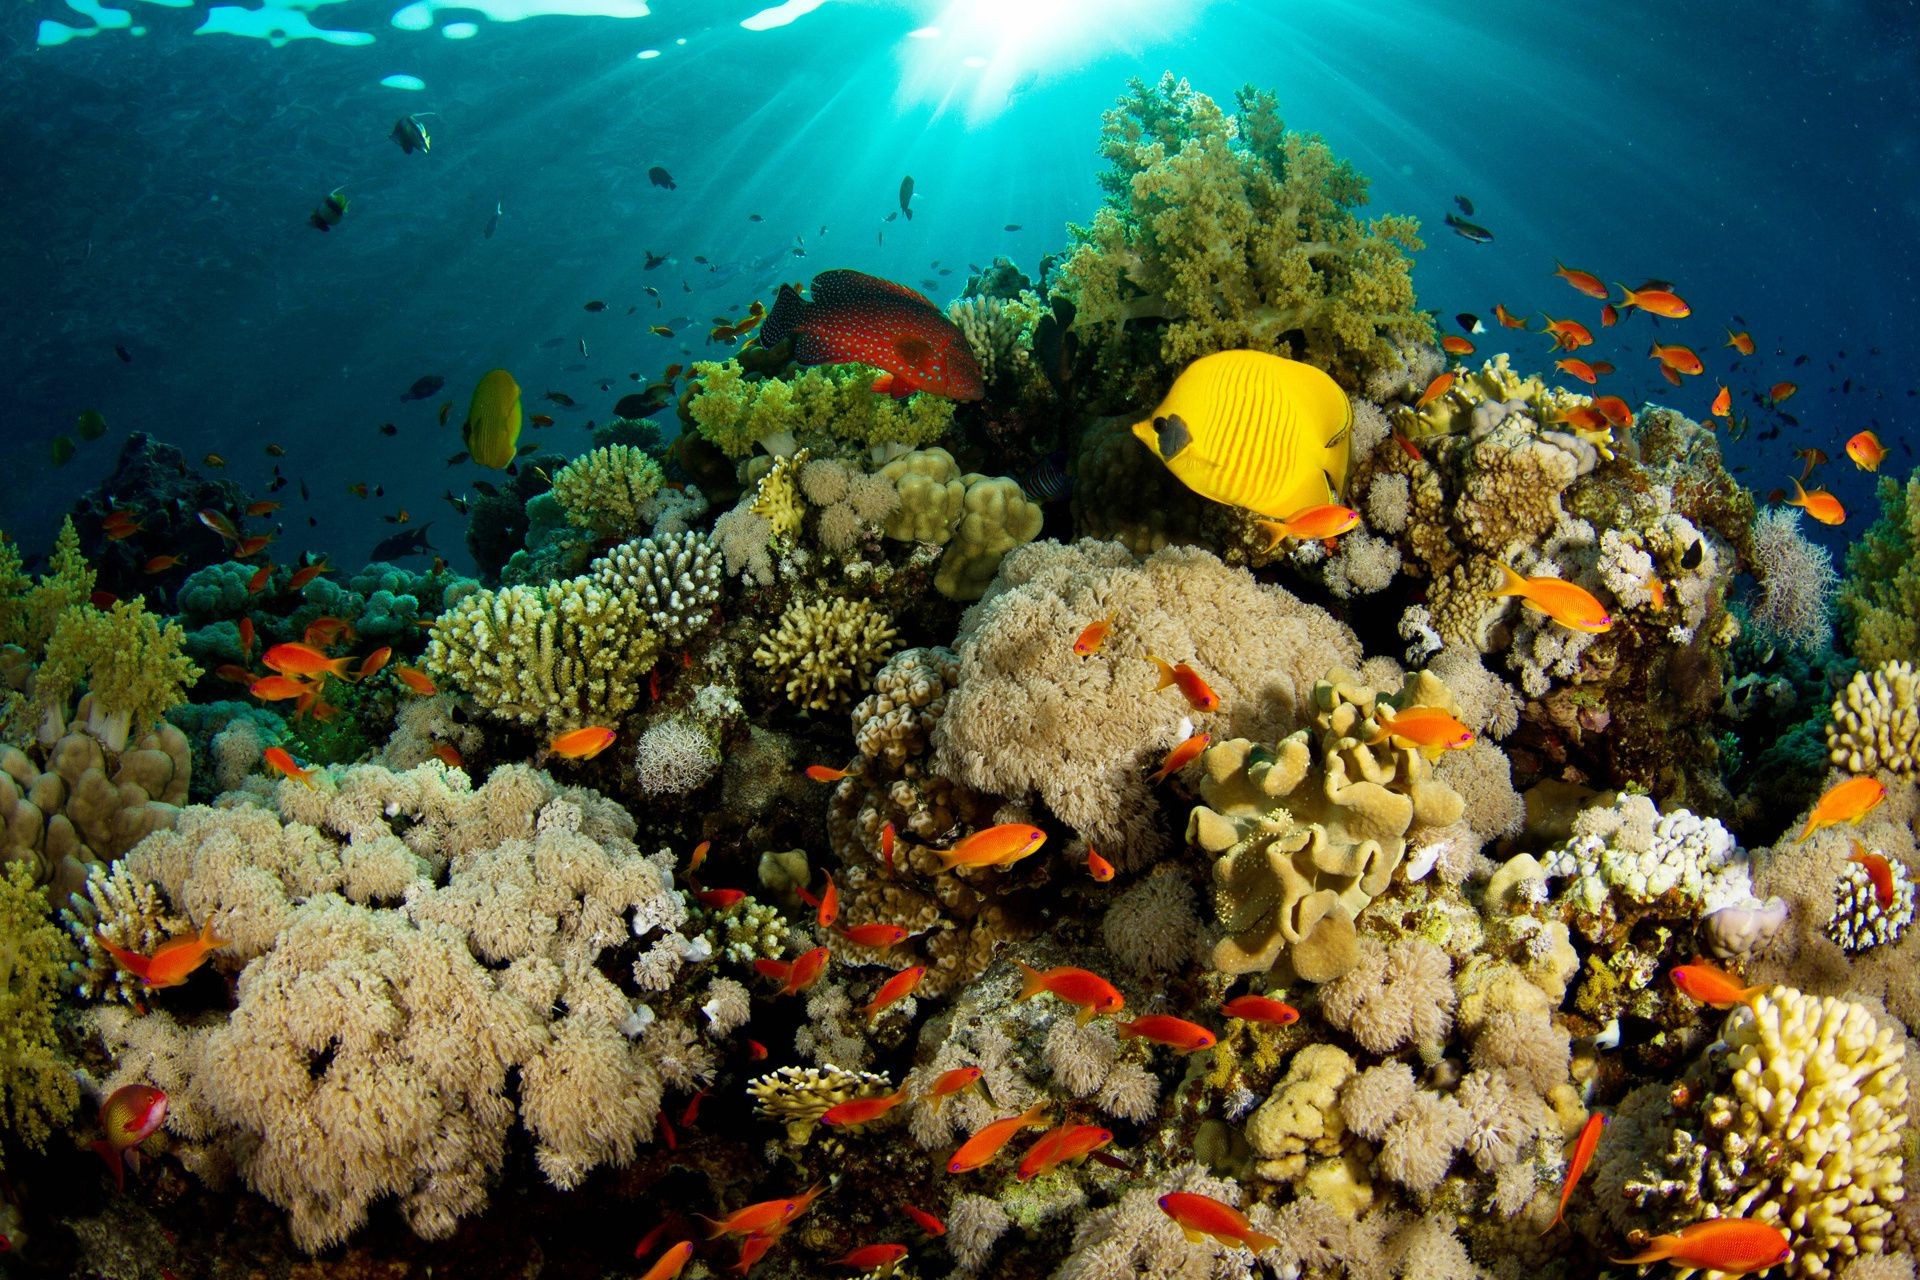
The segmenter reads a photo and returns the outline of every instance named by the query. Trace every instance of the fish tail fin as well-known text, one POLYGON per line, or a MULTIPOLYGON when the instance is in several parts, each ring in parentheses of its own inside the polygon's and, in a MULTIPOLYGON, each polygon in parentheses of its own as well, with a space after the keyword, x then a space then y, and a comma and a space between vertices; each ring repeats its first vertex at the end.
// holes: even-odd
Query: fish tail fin
POLYGON ((1816 820, 1810 817, 1806 828, 1795 840, 1796 844, 1804 843, 1820 828, 1816 820))
POLYGON ((1395 723, 1393 709, 1383 704, 1378 704, 1374 709, 1375 733, 1366 740, 1366 745, 1376 745, 1390 737, 1395 723))
POLYGON ((1267 536, 1268 540, 1262 550, 1262 554, 1269 554, 1275 549, 1286 535, 1286 526, 1281 522, 1266 520, 1258 520, 1253 523, 1257 529, 1267 536))
POLYGON ((1049 1119, 1047 1102, 1043 1099, 1035 1104, 1022 1114, 1023 1127, 1034 1127, 1046 1124, 1049 1119))
POLYGON ((124 1192, 125 1188, 124 1162, 120 1154, 103 1138, 91 1142, 90 1147, 105 1163, 113 1178, 117 1191, 124 1192))
POLYGON ((203 946, 210 948, 225 946, 230 944, 230 940, 219 936, 214 931, 211 914, 199 931, 199 940, 203 946))
POLYGON ((1674 1256, 1674 1247, 1677 1242, 1677 1237, 1672 1235, 1661 1235, 1652 1238, 1646 1251, 1626 1258, 1610 1258, 1613 1263, 1627 1265, 1654 1262, 1666 1260, 1674 1256))
POLYGON ((700 1214, 696 1213, 692 1215, 708 1228, 707 1240, 714 1239, 725 1233, 725 1223, 700 1214))
POLYGON ((1496 566, 1502 574, 1502 581, 1499 587, 1491 592, 1492 597, 1499 598, 1521 595, 1527 586, 1526 579, 1504 562, 1497 562, 1496 566))
POLYGON ((1623 283, 1616 281, 1614 286, 1621 290, 1623 297, 1618 306, 1638 306, 1637 299, 1635 292, 1623 283))
POLYGON ((1565 1207, 1564 1200, 1548 1224, 1539 1232, 1539 1236, 1543 1237, 1551 1233, 1562 1221, 1565 1207))
POLYGON ((1153 654, 1149 654, 1145 657, 1158 668, 1160 673, 1160 683, 1155 687, 1155 691, 1177 684, 1177 678, 1171 665, 1164 660, 1153 654))
POLYGON ((1278 1238, 1272 1235, 1256 1231, 1249 1230, 1242 1236, 1241 1241, 1244 1246, 1255 1253, 1259 1253, 1276 1247, 1280 1242, 1278 1238))
POLYGON ((1022 989, 1016 1000, 1026 1000, 1046 990, 1042 973, 1023 962, 1015 960, 1022 973, 1023 981, 1022 989))
POLYGON ((770 348, 780 345, 792 332, 803 316, 806 304, 792 285, 784 283, 779 288, 773 308, 767 313, 760 326, 759 340, 763 347, 770 348))
POLYGON ((1754 1007, 1755 1003, 1760 996, 1765 994, 1771 989, 1771 985, 1755 985, 1738 991, 1738 999, 1750 1007, 1754 1007))

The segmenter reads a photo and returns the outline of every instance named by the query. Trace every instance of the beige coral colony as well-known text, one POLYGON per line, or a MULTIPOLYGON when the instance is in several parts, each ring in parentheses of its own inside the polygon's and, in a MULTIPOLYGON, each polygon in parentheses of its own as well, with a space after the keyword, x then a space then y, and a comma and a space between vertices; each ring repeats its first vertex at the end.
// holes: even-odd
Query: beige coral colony
MULTIPOLYGON (((1799 516, 1756 500, 1726 459, 1740 437, 1684 343, 1720 344, 1674 280, 1627 291, 1568 266, 1539 286, 1554 346, 1415 303, 1412 218, 1361 216, 1366 180, 1255 88, 1223 106, 1173 76, 1128 88, 1101 130, 1104 201, 1035 278, 999 257, 944 308, 915 287, 840 268, 746 306, 569 448, 511 377, 474 392, 468 440, 532 423, 516 464, 461 498, 472 574, 403 550, 361 568, 252 541, 291 520, 158 439, 130 436, 114 476, 80 500, 42 564, 1 542, 0 1273, 110 1277, 871 1276, 1096 1280, 1553 1280, 1631 1274, 1913 1280, 1920 946, 1913 924, 1920 824, 1919 481, 1881 481, 1882 523, 1855 514, 1845 580, 1799 516), (1599 357, 1649 340, 1672 383, 1641 404, 1609 392, 1599 357)), ((377 229, 357 200, 325 244, 377 229)), ((1726 376, 1740 386, 1772 381, 1758 356, 1726 376)), ((645 290, 677 298, 677 258, 645 290)))

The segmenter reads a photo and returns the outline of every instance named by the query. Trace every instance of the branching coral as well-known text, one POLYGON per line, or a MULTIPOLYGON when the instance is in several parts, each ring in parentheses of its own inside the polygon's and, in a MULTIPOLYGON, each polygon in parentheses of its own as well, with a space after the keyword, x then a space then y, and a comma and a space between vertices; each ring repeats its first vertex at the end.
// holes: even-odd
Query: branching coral
POLYGON ((659 464, 642 449, 617 444, 590 451, 553 473, 551 495, 562 507, 569 522, 600 537, 634 537, 646 526, 646 503, 661 486, 664 476, 659 464))
POLYGON ((754 659, 793 705, 818 711, 844 705, 864 687, 871 674, 891 650, 897 633, 887 615, 869 600, 834 596, 791 603, 753 652, 754 659))
POLYGON ((611 591, 635 593, 648 621, 666 648, 681 647, 714 622, 714 611, 723 598, 723 557, 707 536, 696 532, 662 533, 614 548, 591 565, 590 577, 611 591))
MULTIPOLYGON (((1421 247, 1413 219, 1390 216, 1366 224, 1353 213, 1367 198, 1367 181, 1316 137, 1285 130, 1272 96, 1249 88, 1237 94, 1237 115, 1229 116, 1207 97, 1169 75, 1152 87, 1137 81, 1105 118, 1101 151, 1109 166, 1100 179, 1109 199, 1090 227, 1075 229, 1076 248, 1062 270, 1061 287, 1078 307, 1077 327, 1118 352, 1127 320, 1154 316, 1168 321, 1159 331, 1158 364, 1168 370, 1211 352, 1237 348, 1284 351, 1291 334, 1304 339, 1303 357, 1356 388, 1374 368, 1392 363, 1396 344, 1432 341, 1432 322, 1415 307, 1408 253, 1421 247)), ((1165 374, 1152 367, 1137 373, 1131 398, 1149 400, 1165 374)))
POLYGON ((866 445, 895 442, 919 447, 940 438, 952 423, 953 401, 927 393, 899 400, 871 393, 872 370, 859 364, 805 368, 791 378, 748 378, 737 361, 718 362, 696 362, 688 372, 692 392, 682 411, 702 435, 734 459, 749 456, 757 442, 770 445, 770 452, 791 454, 793 443, 819 448, 846 441, 866 445))
POLYGON ((43 1145, 53 1128, 64 1122, 78 1104, 78 1090, 72 1066, 60 1050, 55 1021, 61 981, 74 951, 63 931, 47 918, 45 893, 35 886, 27 865, 16 861, 0 866, 0 1114, 18 1140, 35 1149, 43 1145))
POLYGON ((1844 630, 1852 652, 1866 664, 1909 658, 1920 651, 1920 472, 1913 473, 1903 486, 1890 477, 1880 477, 1877 488, 1882 517, 1846 551, 1846 576, 1837 595, 1844 630))

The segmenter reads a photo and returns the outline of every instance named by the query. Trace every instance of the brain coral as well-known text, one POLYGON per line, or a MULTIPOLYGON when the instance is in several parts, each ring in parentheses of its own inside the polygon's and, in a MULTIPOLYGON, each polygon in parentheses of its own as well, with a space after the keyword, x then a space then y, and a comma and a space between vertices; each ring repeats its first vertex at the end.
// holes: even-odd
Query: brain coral
POLYGON ((1313 684, 1327 666, 1358 662, 1359 646, 1351 631, 1322 612, 1195 547, 1170 547, 1141 560, 1118 544, 1083 541, 1070 545, 1042 540, 1009 552, 985 597, 964 615, 956 645, 961 672, 935 736, 937 769, 966 786, 1016 799, 1037 793, 1058 816, 1120 865, 1139 865, 1164 852, 1170 843, 1145 778, 1148 767, 1190 732, 1187 721, 1216 734, 1274 737, 1289 731, 1310 713, 1313 684), (1157 691, 1148 653, 1195 666, 1221 699, 1218 711, 1196 715, 1173 689, 1157 691), (1089 623, 1104 616, 1116 619, 1101 651, 1084 659, 1072 652, 1073 637, 1089 623))

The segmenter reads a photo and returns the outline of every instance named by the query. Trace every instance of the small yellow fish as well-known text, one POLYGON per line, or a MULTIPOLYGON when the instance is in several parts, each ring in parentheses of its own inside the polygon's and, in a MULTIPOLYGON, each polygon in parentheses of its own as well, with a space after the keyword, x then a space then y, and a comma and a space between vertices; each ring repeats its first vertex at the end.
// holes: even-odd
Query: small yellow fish
POLYGON ((494 368, 481 379, 474 392, 463 428, 463 438, 473 462, 482 466, 503 470, 514 462, 522 420, 521 390, 508 371, 494 368))

